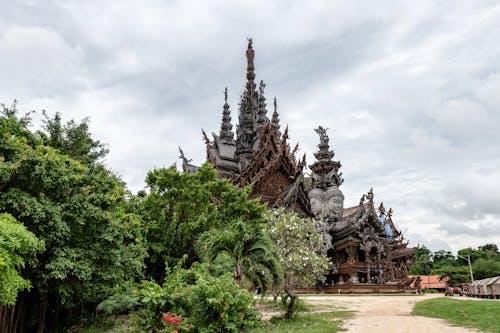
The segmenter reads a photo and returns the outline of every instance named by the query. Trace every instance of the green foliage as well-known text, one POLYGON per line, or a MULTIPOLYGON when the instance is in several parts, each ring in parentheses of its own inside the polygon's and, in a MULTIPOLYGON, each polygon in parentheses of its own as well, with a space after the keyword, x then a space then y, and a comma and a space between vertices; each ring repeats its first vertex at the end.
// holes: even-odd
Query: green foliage
POLYGON ((30 282, 19 275, 18 270, 24 267, 25 263, 24 256, 43 252, 44 248, 44 243, 36 238, 34 234, 30 232, 21 224, 8 214, 0 214, 0 306, 11 305, 15 303, 18 293, 23 290, 31 287, 30 282))
POLYGON ((254 327, 260 324, 258 319, 259 315, 254 306, 253 296, 236 284, 231 274, 227 274, 217 277, 210 275, 207 264, 196 264, 190 269, 183 269, 179 263, 173 270, 167 269, 167 275, 162 286, 152 281, 144 282, 139 290, 139 298, 144 311, 137 326, 145 331, 152 332, 158 332, 164 329, 169 332, 173 329, 177 329, 181 332, 188 330, 194 332, 238 332, 244 329, 254 327), (180 320, 177 326, 171 323, 165 322, 168 316, 176 318, 180 320))
POLYGON ((163 275, 163 267, 165 259, 170 265, 174 264, 187 253, 186 268, 199 259, 193 245, 199 236, 212 228, 221 228, 239 222, 243 222, 252 225, 260 223, 265 208, 256 201, 248 199, 249 189, 241 189, 231 184, 226 180, 219 179, 212 165, 206 163, 195 173, 179 173, 174 167, 163 169, 157 169, 149 172, 146 181, 150 189, 150 194, 144 197, 136 197, 138 210, 145 220, 148 245, 147 275, 159 281, 163 275))
POLYGON ((423 289, 423 293, 436 294, 442 293, 441 292, 435 289, 431 289, 425 288, 427 289, 423 289))
MULTIPOLYGON (((90 166, 80 162, 54 148, 45 145, 26 127, 29 122, 23 118, 18 118, 16 110, 4 108, 0 122, 0 211, 8 212, 46 244, 46 251, 30 262, 22 272, 23 278, 30 280, 34 287, 27 296, 26 305, 32 297, 38 303, 51 302, 51 306, 64 309, 71 309, 86 303, 99 302, 116 285, 142 275, 143 261, 146 254, 142 231, 142 220, 135 215, 126 213, 125 190, 121 181, 101 164, 94 163, 90 166)), ((35 310, 25 314, 43 324, 46 310, 39 313, 35 310)), ((67 138, 72 136, 63 130, 62 137, 67 138)), ((92 140, 84 135, 79 139, 92 140)), ((73 142, 77 146, 76 137, 72 137, 73 142)))
POLYGON ((285 211, 284 209, 278 209, 268 214, 269 223, 268 232, 277 245, 283 267, 285 274, 285 288, 289 289, 299 286, 308 286, 316 284, 319 281, 323 281, 324 277, 330 266, 328 258, 326 255, 326 248, 323 240, 315 228, 318 222, 308 218, 302 218, 295 213, 285 211))
POLYGON ((63 125, 60 113, 56 113, 51 117, 43 110, 44 119, 43 127, 46 132, 37 131, 37 134, 45 145, 57 149, 63 154, 69 155, 70 157, 83 163, 89 166, 93 166, 110 151, 105 146, 97 140, 92 139, 89 130, 89 122, 88 118, 83 119, 79 124, 72 120, 63 125))
POLYGON ((130 281, 129 283, 125 283, 119 286, 113 290, 112 295, 100 303, 97 307, 97 311, 102 312, 108 315, 124 314, 129 312, 135 308, 139 303, 137 292, 133 285, 130 281))
POLYGON ((234 269, 234 277, 238 284, 243 276, 250 281, 254 287, 260 287, 264 293, 269 287, 279 286, 283 279, 283 271, 275 245, 264 230, 264 220, 258 221, 254 224, 244 221, 239 220, 221 228, 213 228, 206 232, 200 235, 195 245, 198 254, 205 262, 210 262, 219 256, 224 254, 231 259, 234 269))
POLYGON ((432 254, 430 250, 424 246, 418 248, 414 256, 415 260, 414 264, 409 267, 409 273, 413 275, 429 275, 430 271, 432 268, 432 254))
POLYGON ((500 255, 495 256, 497 257, 485 259, 481 258, 476 260, 472 265, 473 272, 474 276, 474 279, 482 279, 492 277, 500 276, 500 255))
POLYGON ((484 301, 478 301, 458 300, 447 298, 438 298, 424 301, 417 303, 414 309, 414 314, 437 318, 441 318, 447 320, 454 325, 461 326, 478 328, 482 331, 493 332, 500 332, 500 322, 498 319, 498 313, 500 313, 500 302, 484 301))
POLYGON ((440 280, 447 279, 446 281, 447 285, 452 286, 456 286, 467 283, 470 283, 470 277, 469 270, 467 266, 444 266, 433 270, 431 273, 439 275, 440 280))
POLYGON ((287 317, 291 317, 293 314, 294 303, 298 297, 291 292, 294 287, 311 285, 324 280, 326 273, 330 267, 329 259, 326 255, 326 247, 322 238, 316 229, 317 221, 310 219, 305 219, 300 217, 294 213, 288 212, 283 209, 279 209, 269 213, 267 217, 269 221, 268 230, 271 237, 275 242, 277 246, 280 259, 284 272, 284 290, 288 294, 289 298, 287 317))
POLYGON ((460 264, 456 261, 456 259, 454 255, 453 255, 451 251, 440 250, 435 252, 434 252, 432 256, 433 262, 433 269, 436 269, 441 267, 450 266, 456 266, 460 264))
POLYGON ((490 243, 482 246, 479 246, 478 250, 483 251, 489 251, 493 252, 497 254, 500 254, 498 247, 496 244, 492 244, 490 243))
MULTIPOLYGON (((498 253, 498 247, 494 244, 485 244, 487 245, 477 247, 478 249, 467 248, 459 250, 458 254, 465 258, 469 257, 472 263, 472 267, 474 279, 481 279, 498 276, 500 275, 500 253, 498 253)), ((460 262, 464 265, 468 265, 467 260, 460 258, 460 262)))

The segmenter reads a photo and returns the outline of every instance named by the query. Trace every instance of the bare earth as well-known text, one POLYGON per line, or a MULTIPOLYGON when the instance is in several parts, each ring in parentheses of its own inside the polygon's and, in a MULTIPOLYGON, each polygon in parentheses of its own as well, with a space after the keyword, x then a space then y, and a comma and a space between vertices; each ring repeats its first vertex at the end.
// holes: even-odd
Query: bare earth
POLYGON ((340 310, 344 310, 353 311, 353 317, 343 320, 343 326, 348 332, 365 333, 379 333, 377 332, 390 333, 400 332, 409 333, 430 333, 439 332, 462 333, 481 332, 477 330, 452 326, 444 320, 419 316, 410 315, 415 303, 428 299, 438 297, 442 297, 442 295, 431 294, 422 296, 301 296, 302 299, 315 305, 334 306, 340 310))

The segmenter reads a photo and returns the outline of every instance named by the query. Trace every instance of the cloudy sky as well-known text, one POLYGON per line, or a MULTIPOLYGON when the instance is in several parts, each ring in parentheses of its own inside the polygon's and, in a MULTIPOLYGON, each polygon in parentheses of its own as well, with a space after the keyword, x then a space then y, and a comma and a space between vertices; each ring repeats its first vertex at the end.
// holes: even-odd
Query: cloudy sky
POLYGON ((204 162, 205 152, 201 134, 202 127, 209 133, 219 131, 224 87, 228 87, 233 119, 237 118, 238 97, 244 88, 246 37, 254 37, 257 80, 265 80, 268 105, 276 95, 282 126, 288 124, 292 144, 300 142, 299 154, 306 153, 310 165, 319 139, 313 129, 319 125, 329 128, 330 142, 343 165, 345 206, 353 206, 373 185, 376 201, 393 208, 395 221, 413 245, 424 244, 434 250, 443 249, 455 250, 500 241, 500 1, 494 1, 227 1, 73 1, 0 0, 0 102, 10 105, 17 98, 20 111, 43 110, 61 112, 65 120, 90 117, 92 135, 110 146, 107 165, 120 174, 133 192, 143 188, 147 170, 178 163, 178 145, 197 164, 204 162))

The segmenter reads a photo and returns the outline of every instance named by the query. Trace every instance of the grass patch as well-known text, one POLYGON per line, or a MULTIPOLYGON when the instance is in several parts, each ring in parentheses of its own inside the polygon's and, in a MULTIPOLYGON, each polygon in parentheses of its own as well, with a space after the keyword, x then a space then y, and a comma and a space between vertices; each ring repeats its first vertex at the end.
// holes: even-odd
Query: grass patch
MULTIPOLYGON (((285 313, 287 310, 288 304, 284 303, 280 298, 275 301, 269 298, 263 298, 256 301, 257 309, 261 312, 280 312, 285 313)), ((306 303, 303 299, 300 298, 295 301, 294 310, 295 313, 302 312, 306 312, 314 310, 315 307, 310 304, 306 303)))
POLYGON ((335 311, 326 313, 304 314, 298 315, 293 318, 294 319, 288 320, 282 317, 273 317, 265 327, 258 328, 248 331, 248 333, 287 333, 291 332, 298 333, 333 333, 342 331, 346 331, 341 326, 340 318, 344 317, 349 314, 346 312, 335 311))
POLYGON ((457 326, 477 328, 484 331, 493 332, 500 332, 500 322, 499 318, 500 310, 500 302, 494 301, 483 301, 461 300, 457 300, 450 298, 435 298, 417 303, 414 309, 413 314, 444 319, 457 326))

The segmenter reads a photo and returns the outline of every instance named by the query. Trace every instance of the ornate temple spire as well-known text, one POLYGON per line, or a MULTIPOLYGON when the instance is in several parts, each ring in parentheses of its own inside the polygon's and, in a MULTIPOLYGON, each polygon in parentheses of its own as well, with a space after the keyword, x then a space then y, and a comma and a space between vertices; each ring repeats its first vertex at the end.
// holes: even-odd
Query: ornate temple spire
POLYGON ((238 120, 236 146, 236 156, 238 160, 240 169, 245 169, 252 157, 254 144, 257 139, 257 126, 256 122, 257 118, 258 106, 256 87, 254 80, 255 79, 254 52, 252 45, 253 41, 249 38, 246 52, 247 64, 247 71, 246 75, 247 79, 246 88, 241 97, 238 120))
POLYGON ((275 96, 274 98, 273 104, 274 106, 274 111, 272 117, 271 122, 275 127, 278 139, 281 135, 281 132, 279 131, 280 127, 279 121, 280 123, 279 114, 277 111, 277 100, 275 96))
POLYGON ((233 141, 234 135, 232 131, 232 127, 230 113, 230 107, 228 103, 227 102, 228 93, 227 86, 224 91, 224 98, 225 102, 223 108, 223 114, 220 133, 220 138, 224 141, 229 142, 233 141))
POLYGON ((252 38, 248 38, 248 46, 246 51, 247 65, 247 71, 246 75, 247 81, 246 86, 248 94, 249 92, 250 97, 255 97, 256 85, 254 81, 255 77, 255 73, 254 58, 255 53, 252 46, 253 44, 253 40, 252 38))
POLYGON ((381 217, 386 215, 386 211, 384 206, 382 201, 378 208, 379 216, 381 217))
POLYGON ((373 189, 372 186, 367 194, 367 197, 366 197, 369 203, 373 204, 374 196, 373 189))
POLYGON ((267 116, 266 101, 264 94, 264 90, 266 86, 266 84, 261 80, 259 84, 258 99, 258 107, 256 123, 258 128, 269 122, 269 120, 267 116))
MULTIPOLYGON (((316 158, 316 162, 310 166, 311 170, 324 182, 327 184, 331 184, 338 187, 343 183, 342 174, 337 172, 341 166, 340 162, 332 160, 335 154, 334 154, 333 150, 330 150, 329 142, 329 138, 326 132, 329 129, 326 129, 321 126, 314 130, 317 132, 320 138, 320 142, 318 146, 319 150, 314 155, 316 158)), ((320 185, 325 186, 325 184, 317 184, 320 185)))
POLYGON ((280 121, 279 117, 279 113, 277 111, 277 100, 275 96, 274 99, 273 103, 274 107, 274 111, 273 113, 271 122, 274 124, 277 129, 281 128, 280 127, 279 122, 280 121))
POLYGON ((320 148, 318 152, 314 153, 314 155, 318 161, 323 162, 327 161, 331 161, 335 154, 334 153, 332 149, 330 152, 329 139, 329 138, 326 132, 328 129, 327 127, 326 129, 321 126, 314 130, 317 132, 320 137, 320 144, 316 147, 320 148))

